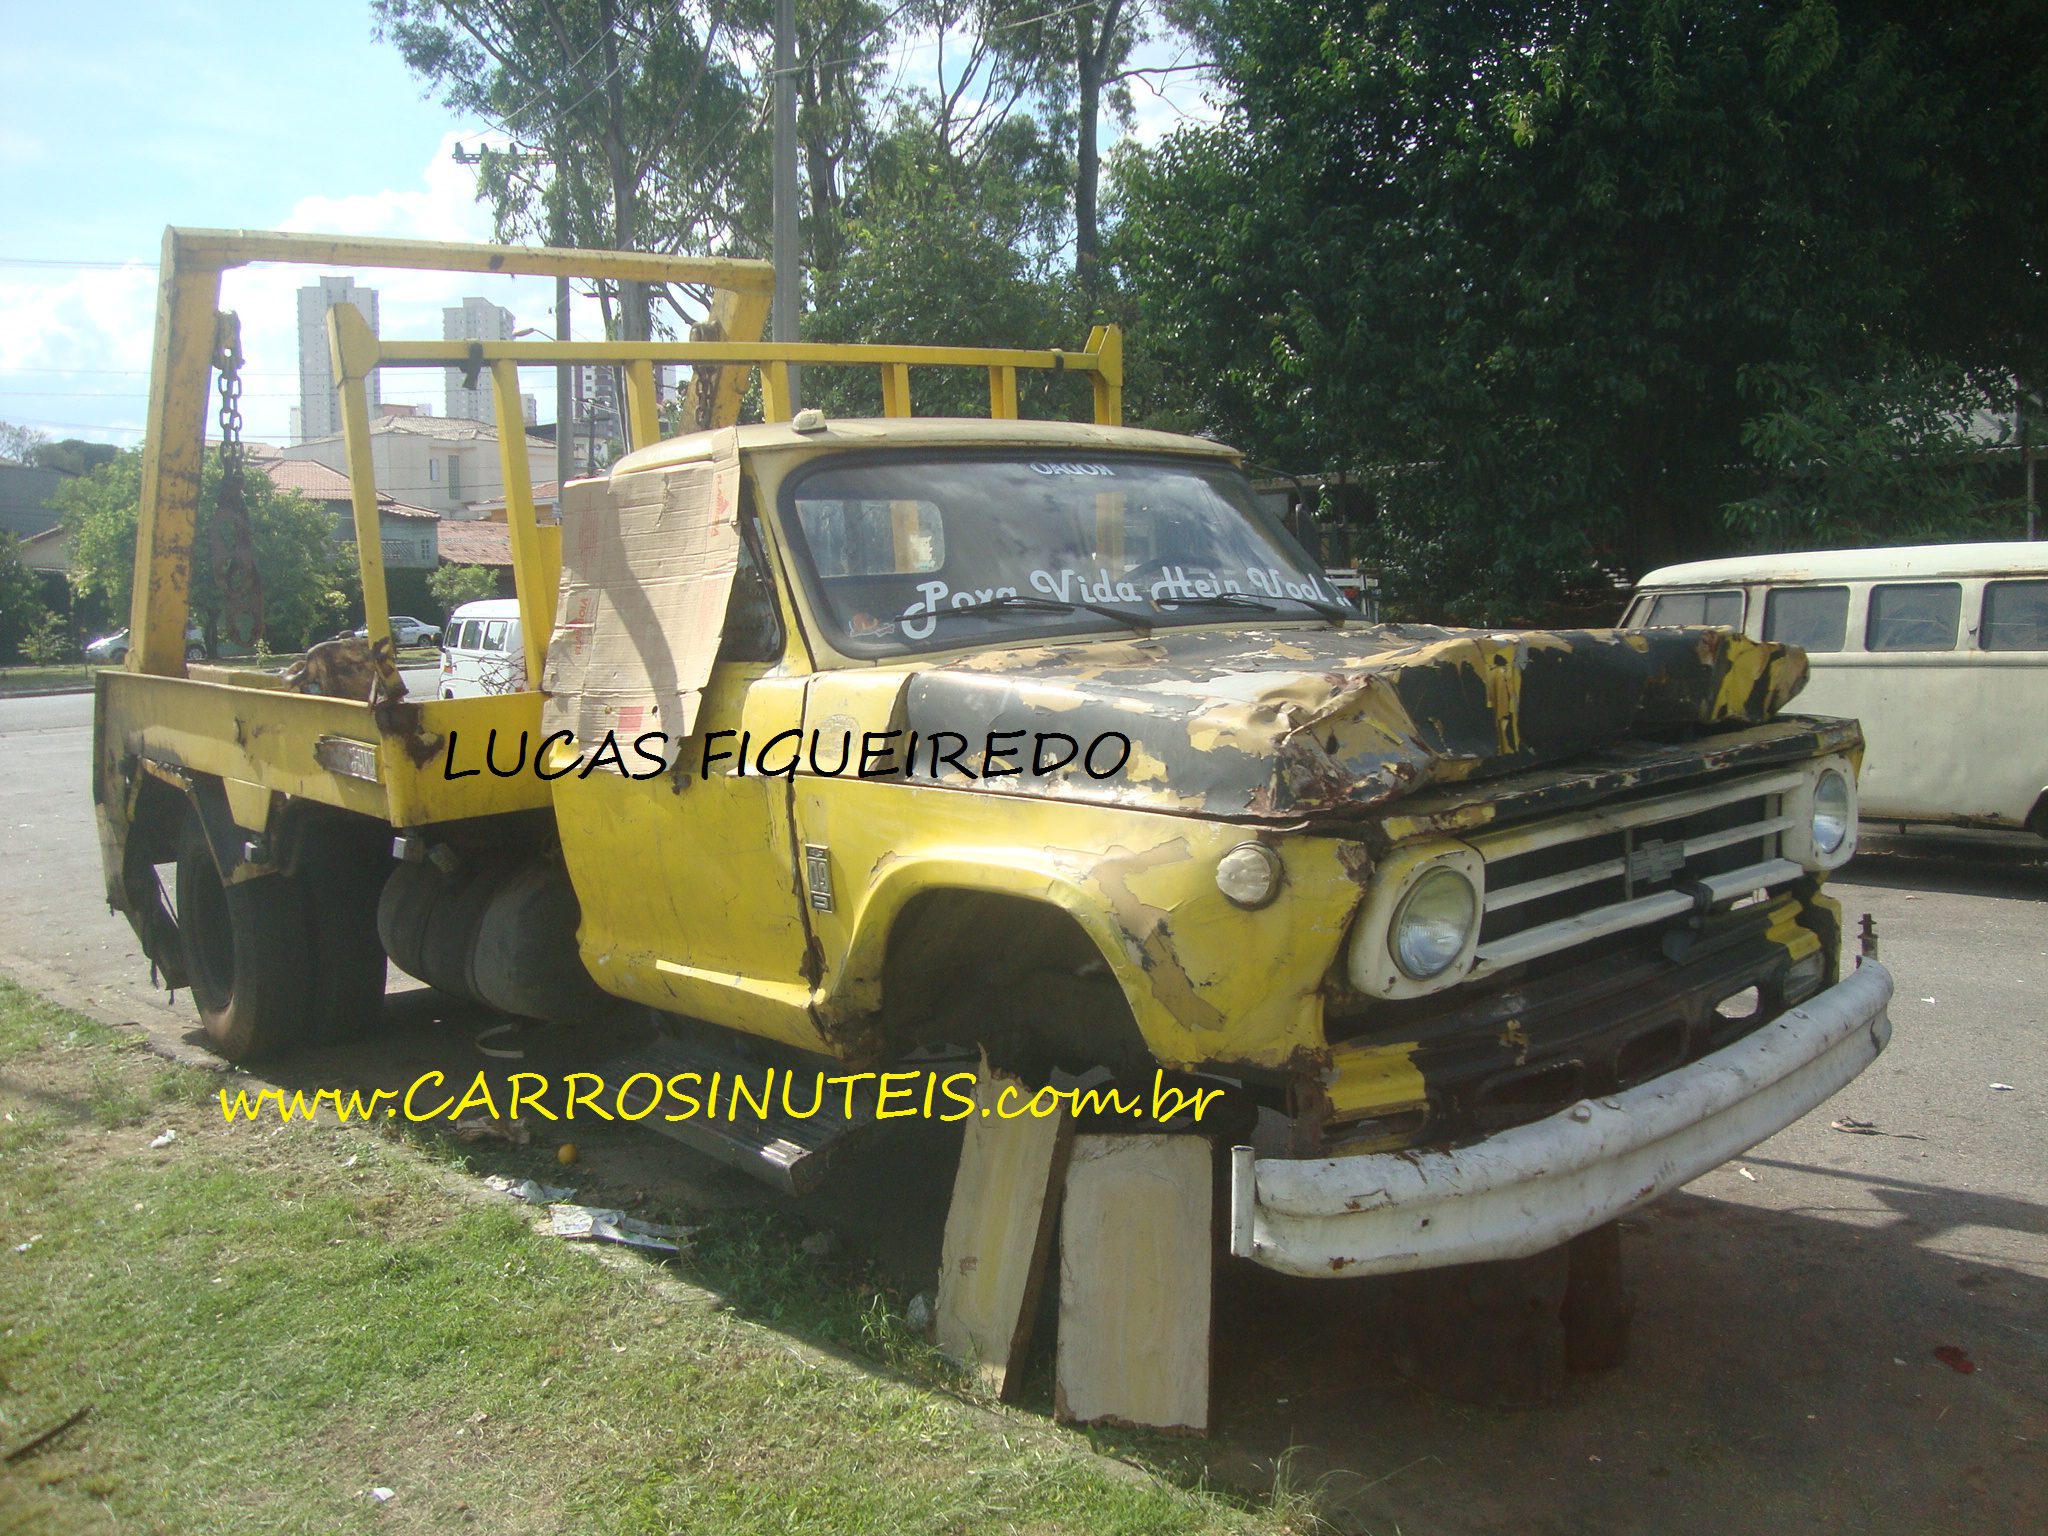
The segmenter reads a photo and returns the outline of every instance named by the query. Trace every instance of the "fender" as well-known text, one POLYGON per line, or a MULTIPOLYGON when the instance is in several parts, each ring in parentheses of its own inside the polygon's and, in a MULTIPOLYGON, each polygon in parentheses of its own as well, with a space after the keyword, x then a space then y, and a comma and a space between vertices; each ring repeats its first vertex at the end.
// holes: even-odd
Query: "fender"
POLYGON ((1001 895, 1055 906, 1075 921, 1105 963, 1131 1008, 1139 1032, 1161 1064, 1180 1067, 1233 1059, 1253 1068, 1283 1069, 1301 1049, 1320 1050, 1323 1041, 1321 985, 1361 891, 1349 879, 1314 879, 1335 856, 1333 840, 1300 838, 1289 850, 1302 875, 1287 898, 1257 913, 1230 908, 1217 892, 1208 848, 1194 849, 1176 832, 1148 849, 1113 848, 1101 855, 1032 847, 941 847, 879 859, 862 896, 847 951, 821 978, 816 1008, 827 1025, 876 1014, 882 1006, 882 972, 895 925, 913 898, 936 891, 1001 895))

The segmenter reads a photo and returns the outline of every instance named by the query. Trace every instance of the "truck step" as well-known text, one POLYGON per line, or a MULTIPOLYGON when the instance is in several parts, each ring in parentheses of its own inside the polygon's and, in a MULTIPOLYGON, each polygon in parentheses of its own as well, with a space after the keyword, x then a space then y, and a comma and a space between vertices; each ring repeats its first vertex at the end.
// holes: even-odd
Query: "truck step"
MULTIPOLYGON (((770 1065, 709 1043, 664 1036, 604 1064, 607 1080, 622 1083, 635 1074, 650 1073, 664 1083, 681 1073, 697 1073, 702 1082, 688 1086, 700 1101, 701 1109, 686 1120, 668 1121, 662 1117, 680 1108, 673 1099, 639 1121, 641 1125, 790 1194, 804 1195, 824 1179, 833 1153, 875 1127, 874 1103, 856 1096, 854 1117, 845 1116, 845 1095, 828 1090, 817 1113, 803 1118, 785 1113, 781 1106, 781 1088, 787 1068, 777 1062, 769 1114, 758 1118, 747 1101, 740 1101, 737 1115, 729 1118, 733 1077, 743 1076, 757 1096, 770 1065), (718 1115, 711 1114, 708 1096, 714 1073, 718 1075, 718 1115)), ((621 1110, 638 1114, 659 1091, 642 1082, 621 1095, 621 1110)), ((813 1091, 802 1070, 791 1099, 799 1105, 809 1103, 813 1091)))

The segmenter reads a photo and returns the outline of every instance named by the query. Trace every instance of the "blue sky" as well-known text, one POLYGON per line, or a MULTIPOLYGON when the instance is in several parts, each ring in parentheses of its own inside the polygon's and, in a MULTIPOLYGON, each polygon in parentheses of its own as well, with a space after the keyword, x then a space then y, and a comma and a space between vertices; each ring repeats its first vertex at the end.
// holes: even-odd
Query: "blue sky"
MULTIPOLYGON (((106 0, 92 7, 13 6, 0 61, 0 359, 0 420, 36 426, 56 435, 136 442, 147 389, 157 250, 166 224, 291 229, 447 239, 489 239, 489 218, 472 200, 472 173, 452 163, 451 146, 481 132, 424 95, 391 46, 374 40, 368 5, 356 0, 328 4, 106 0)), ((309 274, 268 267, 230 274, 224 302, 242 315, 249 365, 245 408, 252 437, 284 441, 297 370, 291 293, 309 274)), ((550 329, 551 286, 541 280, 362 273, 380 291, 384 334, 439 337, 441 306, 477 292, 550 329)), ((1141 101, 1140 136, 1168 129, 1195 100, 1193 86, 1176 90, 1180 102, 1141 101)), ((439 381, 424 373, 387 378, 383 397, 439 405, 439 381)), ((935 50, 913 42, 902 51, 912 81, 935 50)), ((532 376, 543 420, 552 418, 551 374, 532 376)), ((595 309, 575 322, 587 335, 595 309)))

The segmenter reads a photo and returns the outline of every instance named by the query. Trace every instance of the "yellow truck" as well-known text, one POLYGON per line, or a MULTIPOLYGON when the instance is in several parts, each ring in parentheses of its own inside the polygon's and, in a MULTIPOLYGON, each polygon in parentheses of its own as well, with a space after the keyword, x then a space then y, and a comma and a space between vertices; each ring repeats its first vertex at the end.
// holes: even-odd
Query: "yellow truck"
POLYGON ((770 272, 757 262, 173 230, 166 237, 128 666, 98 678, 94 778, 109 892, 162 974, 191 990, 215 1047, 239 1061, 354 1027, 376 1014, 389 958, 418 979, 509 1013, 571 1022, 630 1004, 749 1061, 879 1068, 940 1049, 979 1051, 1014 1072, 1217 1089, 1229 1141, 1231 1251, 1301 1276, 1382 1273, 1533 1253, 1600 1226, 1772 1134, 1850 1082, 1885 1046, 1891 979, 1871 956, 1845 971, 1842 914, 1823 884, 1855 849, 1856 724, 1782 713, 1806 678, 1803 653, 1722 630, 1507 632, 1366 624, 1257 499, 1229 447, 1121 425, 1120 338, 1099 328, 1077 352, 763 343, 770 272), (344 306, 329 321, 352 473, 368 638, 357 653, 278 672, 188 663, 185 604, 210 369, 236 366, 233 317, 218 314, 221 271, 252 260, 692 283, 712 292, 710 319, 687 342, 471 343, 378 339, 344 306), (527 689, 488 697, 413 699, 392 665, 363 381, 391 367, 487 370, 495 381, 527 689), (558 522, 536 516, 518 411, 518 369, 570 362, 623 370, 632 450, 605 475, 566 487, 558 522), (851 421, 790 408, 789 368, 879 369, 884 415, 851 421), (939 367, 987 375, 986 418, 918 418, 912 382, 939 367), (1091 421, 1020 420, 1019 377, 1065 373, 1091 421), (659 439, 654 367, 690 367, 685 432, 659 439), (755 379, 763 421, 739 423, 755 379))

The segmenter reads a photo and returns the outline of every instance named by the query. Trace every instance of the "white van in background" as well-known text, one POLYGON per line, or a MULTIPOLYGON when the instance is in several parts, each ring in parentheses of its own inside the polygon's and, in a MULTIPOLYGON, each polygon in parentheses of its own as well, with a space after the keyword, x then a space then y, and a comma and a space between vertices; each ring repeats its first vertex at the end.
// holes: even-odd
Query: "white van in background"
POLYGON ((521 623, 516 599, 490 599, 463 604, 454 610, 444 628, 438 694, 441 699, 465 698, 522 691, 527 687, 521 623))
POLYGON ((1860 818, 1866 826, 1936 825, 2048 833, 2048 543, 2011 542, 1835 551, 1713 560, 1666 567, 1644 576, 1622 622, 1625 628, 1713 624, 1806 648, 1812 677, 1792 708, 1799 713, 1858 718, 1868 744, 1859 784, 1860 818))

